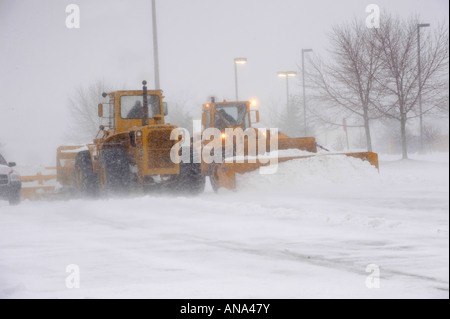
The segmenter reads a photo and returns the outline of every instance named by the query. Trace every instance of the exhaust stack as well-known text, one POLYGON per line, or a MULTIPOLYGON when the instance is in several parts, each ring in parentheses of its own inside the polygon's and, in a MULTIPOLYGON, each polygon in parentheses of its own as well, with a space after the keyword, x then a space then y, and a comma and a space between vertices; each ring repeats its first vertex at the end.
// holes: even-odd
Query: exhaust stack
POLYGON ((147 82, 145 80, 142 82, 143 86, 143 111, 142 126, 147 126, 149 123, 149 109, 148 104, 147 85, 146 87, 147 82))

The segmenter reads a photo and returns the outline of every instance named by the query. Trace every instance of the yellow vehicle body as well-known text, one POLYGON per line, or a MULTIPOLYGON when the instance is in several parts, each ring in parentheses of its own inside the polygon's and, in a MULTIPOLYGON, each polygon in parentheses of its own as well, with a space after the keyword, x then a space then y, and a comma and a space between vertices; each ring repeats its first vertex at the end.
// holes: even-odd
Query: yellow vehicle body
MULTIPOLYGON (((210 128, 218 128, 223 136, 222 145, 217 145, 217 140, 215 147, 221 147, 225 150, 229 144, 236 144, 237 140, 232 136, 227 136, 226 131, 230 128, 241 128, 245 130, 253 129, 257 140, 256 144, 260 145, 258 139, 264 138, 262 150, 258 146, 256 150, 256 155, 261 155, 267 152, 272 151, 288 150, 295 149, 312 153, 317 153, 317 144, 314 137, 292 138, 281 132, 277 132, 275 136, 271 136, 271 130, 264 131, 263 135, 259 134, 259 129, 253 127, 253 124, 259 122, 259 111, 255 109, 253 103, 249 101, 241 102, 218 102, 213 101, 203 105, 202 120, 202 126, 204 131, 210 128), (220 115, 221 110, 237 106, 242 109, 241 113, 246 112, 247 114, 241 115, 242 121, 233 122, 231 118, 226 119, 227 115, 223 113, 220 115), (272 149, 270 144, 275 141, 276 149, 272 149)), ((205 175, 210 176, 211 182, 215 190, 221 187, 233 190, 236 186, 236 174, 242 174, 256 170, 275 162, 280 163, 292 160, 320 156, 344 155, 361 159, 368 162, 378 169, 378 154, 370 152, 346 153, 311 154, 294 156, 278 157, 272 160, 269 158, 259 159, 249 152, 248 139, 246 135, 242 141, 244 145, 240 147, 244 158, 240 157, 232 156, 226 158, 220 163, 216 163, 208 164, 202 161, 202 169, 205 175)), ((203 141, 202 147, 211 146, 211 141, 207 139, 203 141)))
POLYGON ((110 184, 128 184, 132 183, 143 185, 162 184, 170 182, 176 182, 181 173, 181 165, 178 160, 180 152, 178 144, 177 126, 165 123, 166 110, 161 90, 147 90, 145 84, 143 90, 117 91, 108 94, 104 93, 103 97, 109 97, 109 103, 99 104, 99 116, 108 119, 108 125, 101 126, 98 134, 91 144, 64 146, 59 147, 57 153, 57 180, 63 186, 72 186, 79 189, 92 190, 105 188, 110 184), (108 116, 104 116, 105 105, 109 112, 108 116), (114 181, 122 178, 121 182, 114 181), (175 132, 175 137, 171 136, 175 132), (135 103, 133 107, 131 102, 135 103))

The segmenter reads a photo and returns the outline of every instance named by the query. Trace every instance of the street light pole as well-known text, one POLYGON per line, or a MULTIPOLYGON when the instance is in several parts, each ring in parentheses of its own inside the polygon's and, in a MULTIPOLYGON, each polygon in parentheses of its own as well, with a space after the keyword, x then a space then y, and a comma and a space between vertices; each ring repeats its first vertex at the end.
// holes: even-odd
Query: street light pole
POLYGON ((289 86, 289 77, 294 77, 298 74, 294 71, 281 71, 277 73, 279 77, 285 77, 286 79, 286 89, 287 96, 286 98, 288 116, 290 113, 290 105, 289 86))
POLYGON ((238 96, 238 83, 237 68, 237 64, 235 61, 234 65, 235 77, 235 93, 236 101, 239 101, 238 96))
POLYGON ((289 99, 290 101, 289 94, 289 76, 286 76, 286 89, 287 99, 286 97, 287 105, 287 109, 289 115, 290 113, 290 103, 289 99))
POLYGON ((237 66, 239 64, 246 64, 247 62, 247 58, 235 58, 234 61, 235 80, 235 91, 236 101, 239 101, 238 88, 238 83, 237 66))
POLYGON ((306 137, 308 133, 307 127, 306 104, 305 85, 305 73, 304 68, 305 70, 304 61, 304 56, 306 52, 312 52, 312 49, 302 49, 302 80, 303 94, 303 98, 304 116, 304 136, 306 137))
POLYGON ((424 151, 423 130, 423 119, 422 98, 422 90, 421 69, 421 51, 420 32, 420 28, 423 27, 428 27, 431 25, 429 24, 418 24, 417 27, 417 31, 418 53, 418 75, 419 93, 419 97, 420 127, 420 151, 422 152, 424 151))
POLYGON ((158 90, 160 89, 160 85, 159 66, 158 43, 157 34, 157 30, 156 11, 156 7, 155 0, 152 0, 152 15, 153 35, 153 39, 154 59, 154 71, 155 85, 155 89, 158 90))

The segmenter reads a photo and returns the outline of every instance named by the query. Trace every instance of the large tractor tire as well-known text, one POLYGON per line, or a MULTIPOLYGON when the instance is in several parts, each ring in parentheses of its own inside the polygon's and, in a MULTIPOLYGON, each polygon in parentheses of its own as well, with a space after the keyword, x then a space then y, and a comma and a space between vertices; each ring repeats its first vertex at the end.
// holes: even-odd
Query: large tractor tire
POLYGON ((226 150, 224 147, 222 150, 222 160, 220 163, 214 162, 210 165, 210 170, 209 174, 210 178, 210 183, 215 193, 216 192, 217 193, 221 187, 219 181, 219 171, 222 167, 222 163, 226 162, 225 161, 225 158, 231 156, 235 156, 236 154, 236 146, 234 145, 233 151, 233 155, 227 154, 226 155, 226 150))
POLYGON ((83 151, 78 153, 76 159, 75 163, 74 176, 75 186, 78 192, 83 196, 94 197, 97 193, 98 189, 97 176, 93 171, 93 167, 89 151, 83 151))
POLYGON ((213 189, 216 193, 218 192, 221 186, 220 185, 218 181, 219 181, 219 177, 218 173, 221 168, 221 165, 223 164, 217 163, 212 163, 211 167, 210 176, 210 182, 213 189))
POLYGON ((201 165, 200 163, 195 163, 194 160, 197 155, 191 147, 190 152, 190 162, 180 162, 180 174, 178 177, 175 189, 182 194, 197 195, 204 192, 205 186, 205 178, 202 174, 201 165))
POLYGON ((103 196, 118 194, 125 194, 129 192, 131 183, 131 173, 130 171, 128 155, 126 151, 122 149, 109 149, 101 152, 99 163, 98 180, 100 192, 103 196))

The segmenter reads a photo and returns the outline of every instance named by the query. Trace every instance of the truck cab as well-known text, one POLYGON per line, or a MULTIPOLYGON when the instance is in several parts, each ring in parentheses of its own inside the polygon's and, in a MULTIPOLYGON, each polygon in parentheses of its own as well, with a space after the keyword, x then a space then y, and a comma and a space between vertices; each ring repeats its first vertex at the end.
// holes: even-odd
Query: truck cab
POLYGON ((214 99, 209 103, 203 104, 202 121, 203 130, 210 128, 217 128, 224 134, 226 128, 240 128, 244 131, 252 127, 252 124, 259 122, 259 110, 256 109, 256 101, 232 102, 220 102, 216 103, 214 99))
POLYGON ((145 100, 144 99, 143 90, 136 90, 132 91, 117 91, 103 94, 104 97, 109 97, 109 102, 99 104, 99 117, 107 120, 106 126, 115 134, 129 131, 133 128, 148 125, 164 125, 165 121, 164 117, 168 114, 167 102, 163 102, 162 90, 147 91, 147 102, 148 106, 147 117, 147 121, 143 121, 145 100))

